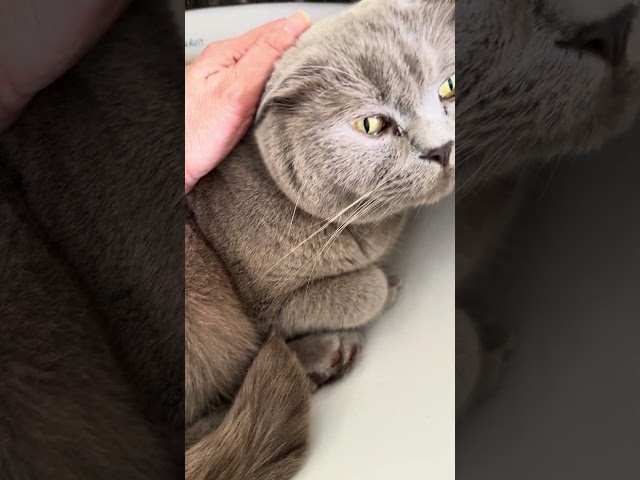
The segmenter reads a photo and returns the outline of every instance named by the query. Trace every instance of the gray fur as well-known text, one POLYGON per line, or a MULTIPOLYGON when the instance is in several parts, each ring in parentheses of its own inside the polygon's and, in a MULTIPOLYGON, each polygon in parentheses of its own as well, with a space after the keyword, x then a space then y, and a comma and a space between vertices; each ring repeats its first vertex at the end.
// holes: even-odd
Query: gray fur
MULTIPOLYGON (((272 328, 287 340, 315 387, 338 377, 350 369, 362 346, 358 331, 376 318, 396 297, 398 284, 378 266, 397 239, 409 209, 438 201, 452 190, 454 181, 453 157, 445 167, 421 158, 432 149, 454 140, 454 101, 440 101, 437 88, 454 72, 454 35, 453 0, 366 0, 340 15, 317 23, 280 61, 268 85, 258 113, 256 126, 218 168, 202 180, 187 198, 190 215, 186 247, 187 261, 187 338, 228 333, 238 336, 226 345, 238 345, 242 358, 214 354, 193 369, 203 372, 187 391, 186 404, 190 419, 197 426, 203 421, 214 428, 218 421, 206 422, 207 414, 217 418, 257 349, 261 338, 272 328), (389 130, 372 139, 354 129, 352 123, 360 118, 379 114, 391 117, 400 125, 401 136, 389 130), (207 368, 217 372, 216 378, 204 378, 207 368), (217 403, 206 405, 202 398, 217 399, 217 403), (202 319, 213 320, 205 327, 202 319), (250 324, 255 331, 246 333, 250 324)), ((271 382, 283 382, 300 402, 309 395, 309 387, 275 370, 271 382)), ((187 449, 188 462, 211 465, 211 458, 191 453, 191 448, 204 449, 201 443, 187 449)), ((237 456, 227 461, 251 463, 241 445, 236 443, 237 456)), ((299 462, 302 448, 282 460, 299 462)), ((298 445, 303 446, 305 430, 288 433, 300 436, 298 445)), ((257 383, 252 394, 264 399, 257 383)), ((267 417, 255 421, 267 425, 273 420, 267 417)), ((187 348, 187 360, 198 353, 187 348)))
POLYGON ((509 341, 502 346, 481 337, 476 328, 488 321, 465 311, 473 300, 485 296, 479 286, 486 286, 485 270, 500 254, 501 241, 518 213, 518 207, 526 194, 526 186, 531 173, 559 158, 591 151, 627 128, 635 117, 640 101, 640 28, 636 25, 630 39, 627 62, 615 73, 601 58, 560 48, 555 41, 571 36, 583 23, 605 18, 627 2, 609 2, 606 9, 589 9, 588 3, 571 0, 458 0, 456 20, 458 75, 461 87, 457 100, 458 157, 456 195, 456 283, 457 293, 456 344, 458 396, 456 400, 458 412, 463 413, 473 401, 474 393, 488 377, 496 379, 495 362, 488 359, 502 348, 508 349, 509 341), (488 352, 478 346, 487 342, 493 343, 494 351, 488 352))

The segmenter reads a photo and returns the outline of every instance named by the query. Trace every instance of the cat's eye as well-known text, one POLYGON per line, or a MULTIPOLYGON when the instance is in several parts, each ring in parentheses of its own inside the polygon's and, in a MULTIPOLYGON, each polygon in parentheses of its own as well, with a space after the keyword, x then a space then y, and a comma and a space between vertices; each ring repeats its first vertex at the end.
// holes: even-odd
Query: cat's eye
POLYGON ((380 116, 371 116, 359 120, 354 123, 354 127, 362 133, 369 135, 376 135, 383 131, 386 125, 386 122, 384 118, 380 116))
POLYGON ((446 100, 450 99, 455 98, 455 74, 452 74, 446 81, 442 83, 438 90, 439 95, 441 99, 446 100))

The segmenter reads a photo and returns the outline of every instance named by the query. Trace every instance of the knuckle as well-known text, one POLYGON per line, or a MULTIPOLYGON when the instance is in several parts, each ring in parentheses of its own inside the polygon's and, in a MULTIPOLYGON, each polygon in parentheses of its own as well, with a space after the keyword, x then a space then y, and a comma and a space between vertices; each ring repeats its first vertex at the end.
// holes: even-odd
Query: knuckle
POLYGON ((217 55, 220 51, 222 47, 222 42, 218 41, 219 42, 214 42, 207 45, 202 51, 201 55, 206 58, 213 55, 217 55))

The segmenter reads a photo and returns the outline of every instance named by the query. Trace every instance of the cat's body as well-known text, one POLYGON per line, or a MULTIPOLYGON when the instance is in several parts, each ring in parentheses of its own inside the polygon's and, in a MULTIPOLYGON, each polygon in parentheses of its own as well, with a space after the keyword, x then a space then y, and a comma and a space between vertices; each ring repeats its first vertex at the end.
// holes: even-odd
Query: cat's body
POLYGON ((496 383, 504 352, 509 348, 509 335, 492 325, 490 310, 478 315, 473 311, 488 295, 487 273, 504 255, 502 243, 519 215, 519 209, 536 174, 552 161, 593 150, 626 128, 634 119, 640 100, 640 29, 628 1, 595 3, 566 0, 553 1, 457 0, 457 71, 465 83, 457 98, 457 127, 459 135, 456 195, 456 327, 457 411, 461 414, 496 383), (584 32, 623 36, 610 38, 605 36, 602 44, 584 42, 584 32), (615 39, 612 48, 593 53, 591 45, 606 45, 615 39), (626 26, 632 26, 628 39, 628 49, 624 35, 626 26))
POLYGON ((73 69, 35 97, 13 127, 0 135, 0 317, 0 439, 0 477, 7 480, 168 479, 181 475, 183 467, 183 368, 182 227, 182 163, 183 121, 181 100, 183 53, 176 26, 165 2, 136 0, 103 38, 73 69))
MULTIPOLYGON (((193 375, 187 369, 186 418, 194 433, 187 454, 187 479, 214 478, 232 464, 234 478, 287 478, 300 461, 306 442, 306 412, 310 390, 304 372, 317 387, 342 375, 351 367, 361 348, 360 329, 378 317, 385 307, 395 299, 397 283, 380 268, 380 263, 398 238, 407 209, 439 200, 453 189, 453 100, 438 98, 438 87, 454 72, 453 1, 367 0, 343 14, 315 25, 279 62, 265 92, 254 129, 216 170, 201 180, 189 196, 186 251, 186 345, 203 335, 234 331, 234 324, 243 327, 228 344, 241 345, 233 357, 212 354, 208 361, 217 363, 218 378, 204 378, 202 360, 187 346, 187 365, 194 364, 193 375), (274 406, 267 415, 250 408, 253 424, 295 444, 287 455, 264 444, 248 455, 240 442, 224 441, 216 428, 256 351, 260 351, 252 369, 269 371, 262 384, 249 372, 252 395, 266 404, 275 400, 267 387, 288 391, 290 402, 274 406), (236 455, 223 463, 200 452, 216 450, 216 442, 235 443, 236 455), (355 124, 363 117, 376 126, 376 115, 385 116, 384 126, 375 135, 356 130, 355 124), (288 359, 274 338, 262 347, 262 340, 271 328, 284 338, 296 356, 288 359), (249 471, 255 455, 278 460, 249 471), (277 350, 280 361, 269 366, 262 359, 277 350), (212 299, 216 290, 229 292, 223 298, 212 299), (199 441, 209 425, 209 438, 199 441), (212 275, 211 259, 219 270, 212 275)), ((247 402, 246 380, 232 404, 247 402)))
MULTIPOLYGON (((388 251, 398 237, 402 224, 402 214, 383 220, 378 224, 349 225, 333 239, 341 223, 328 222, 295 208, 295 204, 279 191, 263 162, 250 135, 204 183, 190 199, 201 231, 226 265, 231 265, 230 272, 233 283, 249 315, 258 321, 263 332, 274 326, 285 336, 292 337, 308 331, 302 318, 283 319, 283 310, 297 291, 303 296, 319 279, 342 276, 374 266, 388 251)), ((381 290, 372 292, 372 313, 359 321, 366 323, 380 311, 386 299, 385 276, 379 275, 381 290)), ((342 314, 336 311, 333 315, 336 329, 358 327, 357 313, 346 311, 342 314)), ((295 308, 289 315, 296 316, 295 308)), ((318 321, 310 317, 309 322, 318 321)))

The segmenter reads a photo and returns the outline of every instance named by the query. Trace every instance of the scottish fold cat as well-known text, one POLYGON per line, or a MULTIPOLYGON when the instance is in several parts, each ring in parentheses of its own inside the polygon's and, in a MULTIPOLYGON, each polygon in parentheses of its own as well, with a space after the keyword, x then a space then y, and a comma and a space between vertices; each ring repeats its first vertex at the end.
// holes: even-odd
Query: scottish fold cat
POLYGON ((306 445, 309 391, 343 376, 354 363, 362 348, 361 330, 396 300, 398 280, 380 265, 400 234, 406 213, 415 207, 435 203, 454 189, 455 94, 454 2, 449 0, 364 0, 344 13, 317 23, 278 63, 259 107, 255 127, 218 168, 202 180, 187 198, 186 245, 186 367, 187 479, 223 478, 228 479, 287 478, 298 468, 306 445))

